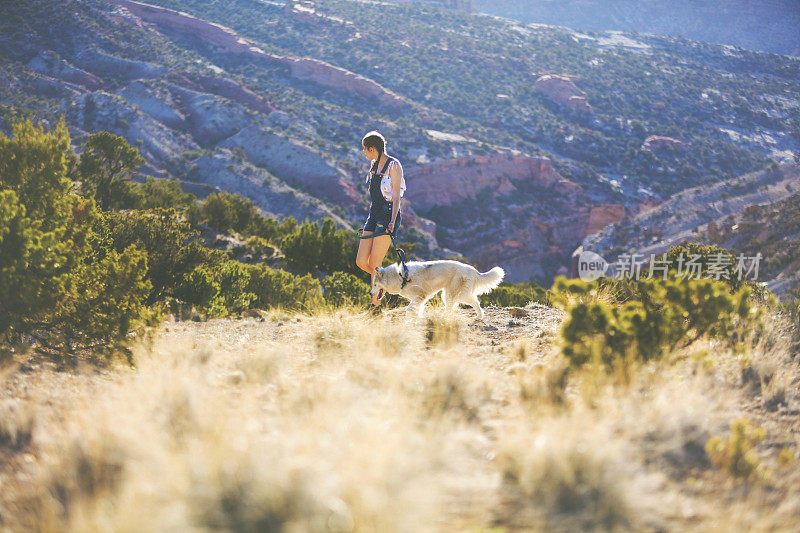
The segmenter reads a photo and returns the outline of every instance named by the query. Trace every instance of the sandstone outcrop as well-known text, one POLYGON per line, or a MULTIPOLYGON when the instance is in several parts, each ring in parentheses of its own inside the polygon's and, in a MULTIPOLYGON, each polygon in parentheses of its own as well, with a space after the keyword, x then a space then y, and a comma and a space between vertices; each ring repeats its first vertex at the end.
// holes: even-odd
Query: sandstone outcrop
POLYGON ((301 21, 312 23, 316 23, 320 17, 319 16, 314 8, 313 3, 307 2, 294 2, 290 1, 285 4, 284 11, 286 15, 301 21))
POLYGON ((233 30, 219 24, 204 21, 186 13, 130 0, 108 0, 112 3, 125 8, 130 14, 147 22, 151 22, 174 32, 186 35, 193 35, 207 43, 227 52, 240 53, 246 53, 251 45, 245 40, 240 38, 233 30))
POLYGON ((241 148, 248 160, 288 183, 311 193, 315 196, 326 198, 344 206, 358 205, 362 200, 362 196, 350 178, 342 173, 319 154, 306 146, 278 135, 256 125, 251 125, 223 142, 221 146, 228 148, 241 148))
POLYGON ((278 64, 288 67, 291 75, 298 79, 311 82, 340 91, 344 91, 359 97, 376 100, 383 105, 394 107, 406 107, 410 104, 398 95, 388 90, 373 80, 320 60, 308 58, 293 58, 271 54, 262 50, 253 42, 240 36, 231 29, 224 26, 199 19, 189 14, 130 0, 110 0, 111 2, 124 8, 137 17, 173 32, 194 37, 225 52, 244 55, 273 64, 278 64))
POLYGON ((567 194, 574 189, 575 185, 561 177, 547 158, 521 156, 503 153, 469 156, 455 159, 441 160, 426 164, 410 165, 405 168, 405 176, 408 183, 408 198, 417 209, 425 211, 435 206, 449 206, 468 199, 475 199, 484 191, 490 190, 493 196, 513 194, 517 189, 512 182, 516 180, 533 183, 540 187, 557 189, 567 194))
POLYGON ((169 90, 164 85, 150 86, 141 81, 134 81, 117 93, 129 103, 137 106, 140 110, 167 126, 174 129, 186 129, 186 117, 179 109, 179 104, 175 102, 169 90))
POLYGON ((204 91, 210 93, 227 98, 244 106, 252 111, 261 113, 268 114, 275 110, 268 102, 251 90, 228 78, 211 76, 198 76, 197 81, 204 91))
POLYGON ((590 234, 596 233, 610 224, 616 223, 624 218, 627 213, 625 206, 618 204, 601 204, 590 207, 589 217, 585 233, 590 234))
POLYGON ((441 246, 457 250, 473 260, 478 267, 486 269, 502 263, 509 281, 528 281, 533 277, 543 282, 549 280, 591 226, 624 215, 625 208, 617 210, 615 206, 594 206, 579 186, 560 175, 547 158, 500 153, 483 156, 472 156, 418 165, 409 165, 406 171, 409 203, 436 222, 436 235, 441 246))
MULTIPOLYGON (((725 181, 684 190, 656 207, 649 208, 651 203, 642 202, 640 212, 628 220, 611 225, 597 233, 588 235, 582 242, 583 248, 598 253, 611 263, 617 260, 620 252, 648 257, 652 254, 661 255, 672 246, 685 241, 696 242, 699 237, 704 239, 709 224, 729 228, 738 222, 732 222, 752 206, 769 206, 788 199, 800 189, 800 166, 785 162, 776 168, 758 171, 725 181)), ((758 231, 764 230, 769 231, 771 221, 762 217, 758 231)))
POLYGON ((674 148, 682 148, 685 144, 681 141, 672 137, 652 135, 645 139, 643 146, 643 149, 651 151, 667 148, 673 149, 674 148))
POLYGON ((345 69, 338 67, 317 59, 309 58, 281 58, 282 63, 289 66, 291 74, 298 79, 309 81, 325 86, 335 88, 360 97, 375 100, 383 105, 393 107, 405 107, 409 104, 397 95, 389 91, 374 81, 345 69))
POLYGON ((239 161, 228 151, 218 151, 210 155, 205 155, 194 161, 189 177, 193 181, 203 183, 231 193, 238 193, 252 200, 268 216, 279 218, 292 216, 301 222, 306 219, 317 221, 330 216, 340 227, 350 227, 345 220, 334 213, 317 198, 292 188, 282 181, 270 176, 267 172, 248 163, 239 161))
POLYGON ((173 93, 179 96, 188 119, 187 124, 192 136, 202 145, 213 145, 235 134, 245 127, 252 123, 252 117, 238 104, 214 95, 190 90, 170 84, 165 84, 173 93))
MULTIPOLYGON (((98 91, 84 94, 72 101, 70 106, 65 109, 68 122, 76 125, 84 131, 91 132, 106 130, 124 137, 128 143, 138 148, 146 159, 160 164, 177 157, 185 151, 196 150, 200 147, 186 136, 170 129, 143 112, 135 109, 129 103, 119 96, 98 91)), ((153 171, 145 167, 144 171, 153 171)))
POLYGON ((42 51, 28 63, 29 68, 42 74, 68 82, 85 88, 92 91, 99 89, 102 85, 102 80, 90 73, 74 66, 62 59, 53 53, 42 51))
POLYGON ((551 74, 546 74, 539 77, 534 84, 535 89, 550 99, 572 110, 583 113, 588 113, 592 111, 592 107, 587 100, 585 92, 576 86, 572 79, 566 76, 555 75, 551 74))
POLYGON ((121 58, 99 50, 90 49, 81 52, 74 57, 74 63, 83 69, 101 77, 112 77, 127 80, 158 78, 167 72, 166 67, 147 62, 121 58))

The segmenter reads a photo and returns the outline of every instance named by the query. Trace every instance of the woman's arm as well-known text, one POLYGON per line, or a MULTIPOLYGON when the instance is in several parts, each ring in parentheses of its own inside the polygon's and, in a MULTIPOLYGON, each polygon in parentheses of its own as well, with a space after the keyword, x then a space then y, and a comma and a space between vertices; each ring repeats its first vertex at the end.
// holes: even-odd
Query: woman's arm
POLYGON ((392 187, 392 211, 391 220, 388 228, 386 229, 390 232, 393 232, 396 218, 400 208, 401 192, 401 188, 403 172, 401 164, 398 162, 394 162, 389 169, 389 175, 391 179, 392 187))

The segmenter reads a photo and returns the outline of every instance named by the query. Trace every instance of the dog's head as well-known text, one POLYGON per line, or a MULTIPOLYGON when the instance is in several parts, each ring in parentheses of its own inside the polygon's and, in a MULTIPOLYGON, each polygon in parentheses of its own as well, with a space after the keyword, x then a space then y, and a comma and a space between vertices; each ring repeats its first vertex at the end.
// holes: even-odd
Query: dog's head
POLYGON ((400 293, 402 280, 400 278, 399 272, 397 264, 393 264, 383 268, 376 268, 373 280, 372 294, 377 294, 382 290, 391 294, 396 294, 400 293))

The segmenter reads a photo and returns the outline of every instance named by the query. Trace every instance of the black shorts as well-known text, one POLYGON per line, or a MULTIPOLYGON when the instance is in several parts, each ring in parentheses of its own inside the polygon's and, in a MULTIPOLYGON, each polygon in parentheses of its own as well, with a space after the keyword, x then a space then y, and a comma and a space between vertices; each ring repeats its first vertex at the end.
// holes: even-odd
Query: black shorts
MULTIPOLYGON (((391 203, 387 203, 383 208, 371 209, 363 229, 364 231, 375 232, 378 225, 380 225, 385 229, 391 221, 392 207, 391 203)), ((396 235, 401 223, 401 214, 398 210, 393 233, 396 235)))

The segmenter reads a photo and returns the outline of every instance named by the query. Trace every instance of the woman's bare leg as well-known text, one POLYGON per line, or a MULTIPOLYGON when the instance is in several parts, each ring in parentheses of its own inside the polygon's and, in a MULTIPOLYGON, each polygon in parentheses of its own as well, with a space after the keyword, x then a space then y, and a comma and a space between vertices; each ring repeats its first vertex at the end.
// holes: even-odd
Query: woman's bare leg
MULTIPOLYGON (((391 238, 387 235, 383 235, 369 240, 373 241, 369 256, 369 271, 372 276, 372 285, 374 285, 374 273, 375 269, 382 266, 383 261, 391 243, 391 238)), ((380 304, 380 300, 377 295, 373 295, 372 303, 376 306, 380 304)))
MULTIPOLYGON (((372 274, 369 264, 369 259, 371 252, 374 239, 360 239, 356 259, 356 266, 368 273, 372 274)), ((368 236, 374 233, 370 231, 364 231, 362 236, 368 236)))

